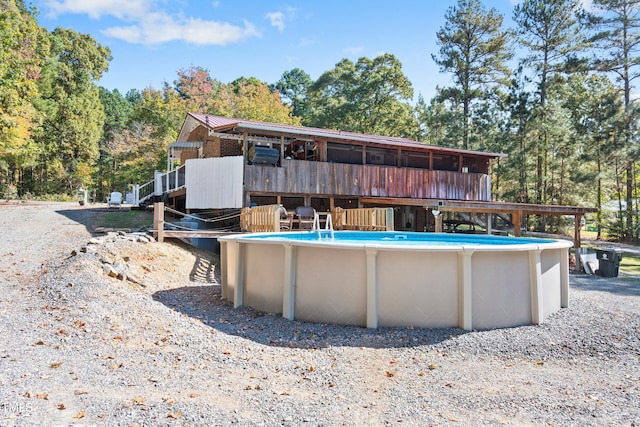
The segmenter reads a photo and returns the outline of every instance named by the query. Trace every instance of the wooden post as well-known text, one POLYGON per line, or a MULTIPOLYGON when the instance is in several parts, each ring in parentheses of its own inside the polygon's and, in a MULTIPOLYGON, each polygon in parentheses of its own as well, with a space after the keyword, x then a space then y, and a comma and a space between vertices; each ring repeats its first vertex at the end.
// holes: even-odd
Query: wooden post
POLYGON ((513 211, 512 213, 511 211, 512 217, 512 221, 514 225, 514 234, 517 238, 521 236, 521 232, 522 212, 520 211, 513 211))
POLYGON ((581 223, 582 215, 580 214, 575 214, 574 219, 574 247, 577 251, 581 246, 581 223))
POLYGON ((159 243, 163 243, 164 239, 164 202, 155 202, 154 205, 154 221, 153 226, 156 231, 156 238, 159 243))
POLYGON ((285 157, 285 150, 284 135, 281 135, 280 140, 280 155, 281 163, 282 165, 282 161, 285 157))
POLYGON ((576 261, 575 271, 579 273, 582 272, 582 264, 580 260, 580 253, 579 255, 581 244, 581 237, 580 232, 582 215, 576 214, 574 217, 574 250, 576 261))
POLYGON ((435 223, 435 227, 434 232, 439 233, 443 232, 443 224, 442 215, 440 211, 432 208, 431 211, 434 217, 435 223))

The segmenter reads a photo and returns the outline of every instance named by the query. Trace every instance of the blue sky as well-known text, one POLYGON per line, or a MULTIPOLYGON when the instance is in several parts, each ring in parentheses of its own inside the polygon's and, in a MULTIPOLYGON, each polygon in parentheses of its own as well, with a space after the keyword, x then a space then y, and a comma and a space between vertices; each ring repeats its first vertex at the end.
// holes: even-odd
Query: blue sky
MULTIPOLYGON (((294 2, 267 0, 38 0, 29 2, 39 10, 39 24, 50 30, 60 26, 91 35, 100 43, 110 48, 113 58, 108 71, 98 83, 102 86, 125 93, 130 89, 161 88, 164 81, 172 83, 177 77, 176 71, 195 65, 208 69, 212 77, 227 83, 241 76, 254 77, 268 83, 275 83, 285 71, 299 67, 315 79, 345 57, 354 61, 363 56, 371 58, 386 52, 393 54, 402 62, 404 72, 413 85, 416 97, 420 93, 428 100, 434 95, 436 85, 449 85, 448 75, 440 73, 431 56, 438 51, 435 34, 443 26, 446 9, 456 4, 455 0, 341 1, 329 0, 294 2)), ((495 8, 505 16, 505 23, 510 26, 514 0, 483 0, 486 8, 495 8)))

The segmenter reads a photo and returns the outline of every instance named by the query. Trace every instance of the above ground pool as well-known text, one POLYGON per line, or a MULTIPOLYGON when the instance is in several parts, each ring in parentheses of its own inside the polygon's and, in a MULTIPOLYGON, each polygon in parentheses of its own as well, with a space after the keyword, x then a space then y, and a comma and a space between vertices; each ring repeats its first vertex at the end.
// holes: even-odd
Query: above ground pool
POLYGON ((371 328, 408 326, 429 328, 458 327, 469 330, 497 328, 542 323, 549 315, 568 305, 568 250, 573 244, 569 241, 480 235, 401 232, 323 231, 243 234, 221 237, 222 297, 233 302, 235 307, 248 306, 261 311, 281 314, 288 319, 314 322, 359 325, 371 328))

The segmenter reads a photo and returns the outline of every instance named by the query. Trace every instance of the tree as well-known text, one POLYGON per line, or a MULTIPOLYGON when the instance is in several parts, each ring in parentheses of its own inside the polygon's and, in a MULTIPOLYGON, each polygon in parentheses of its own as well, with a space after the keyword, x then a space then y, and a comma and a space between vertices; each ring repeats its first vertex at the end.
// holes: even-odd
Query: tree
POLYGON ((309 92, 309 105, 313 112, 313 117, 307 121, 312 126, 356 132, 402 137, 416 138, 419 133, 418 125, 413 115, 413 109, 408 101, 413 97, 413 87, 402 71, 402 65, 394 55, 383 54, 372 60, 364 57, 359 59, 356 64, 345 58, 337 64, 334 69, 324 73, 314 82, 309 92))
POLYGON ((99 158, 97 161, 97 169, 94 180, 97 192, 96 196, 97 200, 105 200, 107 194, 114 190, 123 188, 123 182, 117 182, 117 172, 120 159, 128 150, 130 147, 124 144, 124 134, 127 130, 129 119, 133 112, 133 105, 124 97, 120 93, 117 89, 110 91, 100 86, 99 91, 99 96, 105 113, 105 117, 102 137, 99 143, 99 158), (107 188, 105 191, 105 183, 107 188))
POLYGON ((417 119, 421 126, 419 140, 428 144, 453 148, 457 146, 462 137, 462 132, 461 125, 463 121, 462 111, 460 110, 459 105, 451 102, 442 94, 442 88, 436 87, 436 96, 432 98, 428 106, 420 96, 415 108, 417 119))
POLYGON ((525 0, 514 8, 514 20, 518 26, 517 31, 518 41, 529 53, 522 62, 524 66, 529 68, 533 73, 538 89, 536 106, 537 116, 534 117, 537 122, 536 155, 536 203, 546 203, 546 166, 548 162, 549 148, 549 135, 546 131, 548 125, 546 121, 551 117, 546 110, 549 90, 554 76, 567 70, 568 61, 585 47, 585 39, 578 18, 582 10, 578 0, 525 0))
POLYGON ((3 183, 22 193, 23 189, 14 187, 21 182, 15 175, 27 167, 32 166, 37 158, 37 149, 31 138, 31 127, 37 123, 37 116, 31 100, 38 95, 38 82, 44 62, 49 53, 49 42, 46 31, 37 25, 35 12, 27 10, 22 0, 0 0, 0 169, 3 173, 0 179, 0 190, 3 183))
MULTIPOLYGON (((573 179, 577 186, 587 186, 588 188, 581 191, 576 191, 575 194, 586 194, 590 203, 594 203, 597 208, 598 238, 602 238, 601 231, 604 220, 602 213, 603 202, 617 189, 611 184, 615 182, 615 170, 603 166, 615 163, 621 140, 620 135, 624 130, 624 126, 619 126, 624 118, 622 101, 617 90, 609 79, 601 75, 588 75, 579 74, 569 79, 566 100, 566 109, 572 113, 573 125, 576 131, 577 145, 581 148, 579 157, 580 161, 572 171, 573 179), (594 180, 596 184, 595 201, 592 187, 594 180)), ((620 222, 616 228, 622 229, 620 222)))
POLYGON ((74 190, 76 186, 87 185, 90 177, 86 175, 87 165, 91 165, 98 157, 98 142, 101 136, 104 119, 104 112, 95 83, 108 68, 108 63, 111 58, 109 49, 100 45, 90 36, 70 30, 57 28, 50 34, 51 48, 51 56, 43 72, 44 77, 40 81, 40 97, 36 103, 44 117, 42 123, 37 129, 35 138, 42 150, 41 166, 45 183, 52 184, 43 192, 69 192, 74 190), (49 177, 49 172, 55 172, 49 177))
POLYGON ((527 89, 529 81, 523 74, 520 67, 514 75, 509 91, 504 102, 509 115, 505 121, 504 140, 504 146, 499 150, 510 154, 508 158, 497 168, 502 177, 503 188, 497 189, 505 199, 523 203, 530 203, 529 174, 531 158, 531 130, 533 117, 532 110, 532 95, 527 89))
POLYGON ((222 107, 228 111, 226 115, 242 119, 253 120, 296 125, 300 125, 300 119, 291 115, 291 107, 282 103, 280 95, 278 91, 272 91, 267 84, 254 77, 241 77, 228 84, 229 95, 227 99, 227 104, 222 107))
POLYGON ((626 229, 622 237, 637 238, 640 234, 640 227, 634 226, 634 219, 638 225, 637 213, 633 212, 635 159, 640 155, 637 139, 634 144, 633 134, 637 131, 633 128, 637 123, 634 107, 631 95, 634 80, 640 77, 640 17, 640 0, 595 0, 594 4, 601 14, 591 16, 591 22, 597 33, 594 40, 599 50, 595 63, 597 69, 601 71, 614 74, 622 87, 624 106, 627 118, 622 136, 624 140, 624 149, 626 180, 625 184, 626 190, 626 229))
POLYGON ((308 104, 308 89, 312 86, 313 82, 310 76, 305 72, 297 67, 289 71, 285 71, 278 82, 275 82, 274 89, 279 91, 281 96, 292 108, 292 114, 297 117, 300 117, 303 123, 307 121, 311 115, 311 111, 308 104))
POLYGON ((477 99, 482 98, 489 88, 506 83, 510 72, 506 64, 512 55, 508 42, 509 31, 502 31, 503 17, 494 9, 486 11, 480 0, 458 0, 457 6, 448 9, 445 16, 446 24, 436 33, 440 56, 432 55, 433 60, 439 65, 442 72, 449 72, 453 74, 454 87, 443 89, 443 95, 461 104, 463 112, 463 124, 462 147, 469 150, 469 131, 472 103, 477 99))
POLYGON ((226 97, 224 95, 227 89, 224 84, 211 77, 209 71, 201 67, 193 66, 187 69, 182 69, 178 71, 178 79, 174 81, 174 87, 179 96, 184 100, 186 110, 190 112, 217 114, 226 97))

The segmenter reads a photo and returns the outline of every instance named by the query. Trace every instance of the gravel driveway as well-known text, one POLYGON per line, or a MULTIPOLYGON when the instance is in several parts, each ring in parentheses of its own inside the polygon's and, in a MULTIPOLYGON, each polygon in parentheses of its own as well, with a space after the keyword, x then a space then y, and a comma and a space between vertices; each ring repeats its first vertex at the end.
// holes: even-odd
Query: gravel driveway
POLYGON ((232 425, 281 426, 475 425, 640 426, 640 277, 608 279, 576 275, 571 277, 570 307, 557 312, 544 325, 469 332, 453 329, 382 328, 377 330, 286 321, 281 316, 234 308, 220 297, 215 256, 174 244, 140 243, 125 238, 101 244, 103 253, 126 264, 139 280, 121 280, 105 275, 104 259, 86 248, 92 233, 86 228, 93 209, 70 203, 0 204, 0 400, 0 425, 195 426, 232 425))

